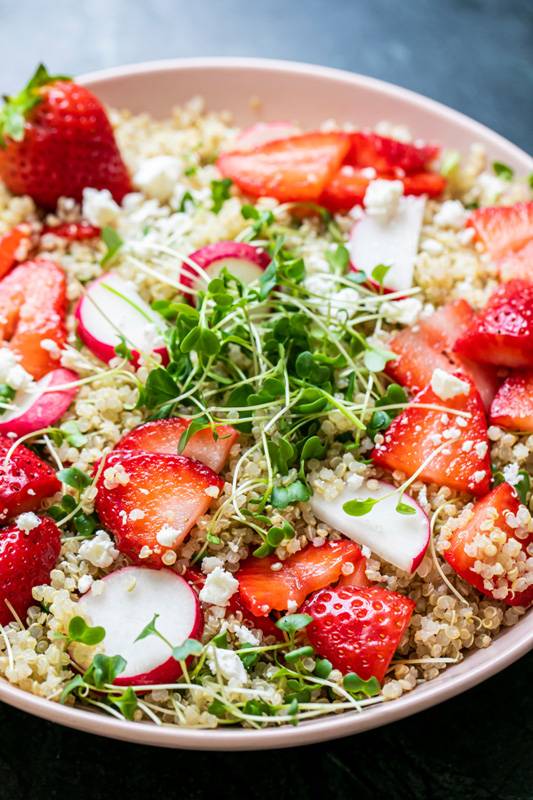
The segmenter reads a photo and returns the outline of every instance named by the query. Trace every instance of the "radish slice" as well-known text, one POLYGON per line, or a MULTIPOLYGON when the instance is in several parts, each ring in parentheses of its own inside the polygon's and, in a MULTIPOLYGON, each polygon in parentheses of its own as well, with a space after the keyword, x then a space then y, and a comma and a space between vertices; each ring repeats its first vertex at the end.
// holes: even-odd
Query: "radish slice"
POLYGON ((359 544, 367 546, 377 555, 402 570, 412 574, 420 563, 428 547, 430 534, 430 524, 427 515, 410 496, 404 494, 402 502, 414 508, 415 514, 401 514, 395 510, 399 497, 397 493, 377 503, 370 512, 363 516, 356 517, 348 515, 343 509, 343 505, 350 500, 379 499, 390 493, 394 488, 391 484, 380 481, 377 489, 370 490, 366 484, 357 489, 351 488, 347 483, 341 493, 333 501, 315 493, 311 499, 311 507, 316 517, 359 544))
MULTIPOLYGON (((180 664, 171 657, 168 645, 155 635, 151 635, 139 641, 134 641, 157 613, 156 628, 174 646, 180 645, 188 638, 200 639, 203 627, 203 621, 197 594, 186 581, 174 572, 167 569, 156 570, 145 567, 125 567, 106 576, 103 580, 103 590, 97 593, 92 589, 80 598, 79 605, 80 614, 92 625, 105 628, 105 637, 102 643, 104 653, 109 656, 120 655, 128 662, 125 670, 113 682, 118 685, 144 685, 174 682, 181 673, 180 664)), ((89 667, 94 651, 75 642, 70 648, 71 656, 83 670, 89 667)))
POLYGON ((349 249, 355 271, 364 271, 369 277, 377 264, 386 264, 392 266, 385 278, 384 284, 386 288, 394 291, 411 288, 413 283, 414 264, 417 253, 425 206, 425 197, 406 196, 400 198, 397 210, 393 216, 387 220, 365 213, 352 229, 349 242, 349 249))
POLYGON ((107 362, 116 357, 115 347, 121 343, 121 334, 137 361, 140 354, 159 353, 165 361, 167 354, 162 335, 163 320, 140 296, 132 284, 111 273, 107 273, 89 285, 85 294, 80 301, 75 312, 78 323, 78 333, 85 345, 101 360, 107 362))
POLYGON ((243 130, 236 139, 229 149, 232 151, 247 152, 265 144, 287 138, 300 135, 302 133, 301 129, 289 122, 276 121, 274 122, 259 122, 243 130))
POLYGON ((67 410, 78 391, 78 387, 60 388, 56 391, 43 391, 55 386, 62 387, 78 380, 78 375, 70 370, 59 368, 50 372, 37 382, 32 384, 27 390, 21 390, 17 393, 13 402, 18 408, 6 411, 0 418, 0 433, 22 436, 37 430, 53 425, 67 410))
MULTIPOLYGON (((218 276, 222 269, 226 269, 244 283, 248 284, 258 279, 270 263, 270 258, 266 252, 249 244, 232 241, 223 241, 201 248, 189 256, 208 276, 210 280, 218 276)), ((206 289, 205 279, 189 265, 183 264, 180 279, 182 284, 195 289, 206 289)))

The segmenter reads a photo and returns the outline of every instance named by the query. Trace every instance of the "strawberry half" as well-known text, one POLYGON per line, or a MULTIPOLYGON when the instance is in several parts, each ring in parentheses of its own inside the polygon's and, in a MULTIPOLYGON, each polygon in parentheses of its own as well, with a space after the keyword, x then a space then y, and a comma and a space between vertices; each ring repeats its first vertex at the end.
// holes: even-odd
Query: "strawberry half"
POLYGON ((486 207, 474 210, 470 215, 467 225, 474 228, 478 239, 484 244, 489 254, 495 258, 502 256, 511 251, 518 251, 533 239, 533 201, 517 203, 511 206, 502 206, 486 207))
POLYGON ((497 289, 468 329, 458 340, 455 345, 455 352, 481 363, 512 367, 533 367, 533 284, 525 281, 514 280, 497 289))
POLYGON ((14 524, 0 530, 0 625, 7 625, 14 617, 5 601, 9 602, 23 622, 29 606, 33 604, 32 591, 33 587, 48 582, 50 578, 50 573, 55 564, 60 552, 60 530, 49 517, 40 517, 40 524, 27 533, 21 530, 14 524))
POLYGON ((22 224, 15 227, 0 237, 0 279, 9 272, 16 263, 22 261, 26 257, 31 241, 31 230, 29 225, 22 224))
POLYGON ((53 495, 61 489, 61 484, 57 478, 53 469, 30 450, 22 445, 18 445, 6 463, 6 456, 14 441, 0 434, 0 521, 26 511, 33 511, 40 507, 43 500, 53 495))
MULTIPOLYGON (((128 432, 116 445, 116 449, 126 449, 173 454, 177 454, 180 439, 192 421, 182 418, 170 418, 147 422, 128 432)), ((238 431, 227 425, 218 425, 216 429, 216 440, 211 427, 195 432, 189 439, 182 453, 183 456, 195 459, 206 465, 216 472, 221 472, 228 458, 231 448, 239 436, 238 431)))
POLYGON ((394 419, 384 435, 384 443, 376 445, 371 455, 374 463, 391 471, 400 470, 408 476, 412 476, 440 445, 447 442, 446 446, 432 458, 420 474, 420 480, 479 495, 487 494, 490 484, 490 466, 486 419, 479 394, 472 383, 460 373, 456 376, 470 383, 470 392, 445 401, 435 394, 430 386, 419 392, 401 414, 394 419), (452 410, 468 412, 471 417, 466 419, 466 426, 460 428, 457 415, 418 407, 418 404, 432 404, 452 410))
POLYGON ((163 566, 162 556, 170 550, 176 550, 191 529, 208 509, 212 501, 220 492, 224 484, 221 478, 208 467, 195 460, 183 456, 122 450, 113 452, 107 456, 104 467, 97 484, 96 510, 105 527, 114 535, 119 550, 140 565, 163 566), (117 474, 126 477, 114 479, 117 474))
POLYGON ((319 655, 330 660, 333 666, 343 673, 355 672, 363 681, 373 677, 382 682, 394 654, 410 621, 415 605, 412 600, 402 595, 377 586, 366 588, 351 586, 340 586, 333 588, 326 588, 313 594, 302 606, 301 611, 313 617, 313 621, 306 628, 308 639, 319 655))
POLYGON ((400 169, 406 174, 423 172, 432 161, 439 155, 440 147, 433 145, 419 145, 403 142, 371 132, 356 132, 350 134, 351 146, 346 158, 346 163, 359 167, 372 167, 379 173, 385 173, 400 169))
POLYGON ((315 132, 268 143, 248 152, 235 152, 223 153, 216 163, 223 176, 231 179, 245 193, 254 197, 267 196, 275 198, 282 202, 293 201, 317 201, 323 190, 338 170, 349 148, 349 137, 341 132, 326 133, 315 132))
POLYGON ((58 366, 58 362, 52 356, 49 350, 45 350, 41 345, 44 339, 50 339, 61 349, 65 344, 67 336, 64 320, 66 309, 66 281, 63 271, 53 262, 41 258, 17 266, 4 278, 0 281, 0 306, 2 313, 0 320, 0 344, 5 343, 20 359, 22 366, 37 380, 58 366))
POLYGON ((42 230, 42 235, 51 234, 55 236, 72 242, 77 241, 84 241, 94 239, 100 237, 101 229, 86 222, 68 222, 53 226, 47 226, 42 230))
POLYGON ((502 281, 506 282, 517 279, 533 282, 533 239, 519 249, 511 251, 497 259, 496 263, 499 269, 499 274, 502 281))
POLYGON ((485 497, 474 505, 472 510, 467 509, 459 519, 460 526, 452 531, 448 539, 448 548, 442 553, 448 562, 463 579, 482 593, 511 605, 528 606, 533 600, 533 572, 527 568, 528 549, 533 541, 533 526, 527 510, 523 506, 524 518, 530 520, 524 524, 519 524, 521 504, 515 490, 505 482, 496 487, 485 497), (505 534, 505 541, 499 541, 501 533, 505 534), (498 538, 490 537, 493 532, 498 538))
POLYGON ((298 607, 311 592, 336 582, 340 577, 343 564, 347 562, 357 563, 361 556, 360 548, 353 543, 346 541, 327 542, 320 547, 310 545, 283 561, 281 569, 276 571, 271 568, 278 560, 274 555, 263 558, 248 558, 241 567, 236 575, 239 582, 239 594, 244 606, 255 615, 259 617, 267 616, 272 610, 284 611, 294 604, 294 608, 298 607))
MULTIPOLYGON (((342 166, 325 188, 318 203, 333 212, 341 212, 350 210, 354 205, 363 205, 364 197, 371 179, 361 176, 361 170, 347 164, 342 166)), ((405 195, 413 195, 417 196, 425 194, 431 197, 437 197, 443 192, 446 185, 446 179, 435 173, 421 173, 397 178, 403 182, 405 195)), ((397 180, 394 175, 389 174, 378 174, 379 178, 397 180)))
POLYGON ((501 427, 514 430, 533 432, 533 369, 515 373, 506 379, 498 391, 492 403, 490 411, 490 423, 501 427))
POLYGON ((42 207, 54 209, 60 196, 81 200, 83 188, 108 189, 118 203, 132 189, 131 182, 117 146, 112 128, 102 104, 88 89, 62 77, 50 76, 41 64, 27 86, 17 95, 8 99, 0 113, 0 138, 5 144, 0 150, 0 176, 12 193, 30 195, 42 207))

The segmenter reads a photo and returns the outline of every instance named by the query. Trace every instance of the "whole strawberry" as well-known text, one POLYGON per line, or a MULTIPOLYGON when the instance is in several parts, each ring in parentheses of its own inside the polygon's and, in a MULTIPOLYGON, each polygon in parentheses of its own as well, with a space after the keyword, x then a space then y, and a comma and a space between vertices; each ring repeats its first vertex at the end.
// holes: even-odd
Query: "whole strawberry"
POLYGON ((38 523, 31 529, 21 530, 16 523, 0 530, 0 624, 5 625, 13 619, 13 615, 6 601, 12 606, 18 616, 24 621, 28 607, 33 603, 32 592, 33 587, 49 581, 50 575, 60 551, 60 531, 50 518, 33 516, 38 523))
POLYGON ((0 177, 14 194, 28 194, 42 207, 54 209, 60 196, 65 196, 80 201, 84 187, 109 190, 118 203, 131 188, 131 181, 117 146, 112 128, 102 104, 89 90, 62 76, 51 76, 41 64, 27 86, 17 95, 8 98, 0 112, 0 177))

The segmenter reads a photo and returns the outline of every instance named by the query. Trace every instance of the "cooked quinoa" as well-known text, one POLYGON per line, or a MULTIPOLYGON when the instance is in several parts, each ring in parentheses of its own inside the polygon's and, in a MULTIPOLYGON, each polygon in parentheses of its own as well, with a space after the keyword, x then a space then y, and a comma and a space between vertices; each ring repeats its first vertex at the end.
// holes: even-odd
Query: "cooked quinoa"
MULTIPOLYGON (((211 207, 212 182, 222 178, 214 163, 220 151, 228 148, 238 133, 229 114, 207 112, 196 98, 163 121, 124 112, 110 112, 118 143, 129 169, 145 189, 126 196, 121 208, 111 200, 95 203, 88 194, 83 208, 64 198, 56 214, 45 219, 28 197, 13 197, 0 183, 0 235, 21 222, 30 222, 38 233, 44 224, 87 219, 100 227, 112 225, 125 244, 113 260, 113 270, 136 287, 146 302, 175 299, 178 260, 208 243, 242 238, 250 224, 240 211, 249 201, 234 189, 216 214, 211 207), (173 180, 155 185, 142 179, 148 158, 166 156, 173 180)), ((470 650, 488 647, 502 629, 515 624, 526 611, 483 596, 460 578, 442 556, 450 533, 470 515, 472 499, 453 490, 415 480, 408 491, 430 518, 438 510, 431 545, 413 576, 367 552, 366 576, 370 581, 409 596, 417 605, 379 694, 360 705, 398 698, 465 657, 470 650)), ((496 269, 464 223, 471 203, 508 205, 531 197, 525 182, 502 180, 493 174, 482 145, 473 145, 449 174, 445 197, 427 202, 415 265, 415 293, 409 294, 400 313, 392 302, 386 303, 375 338, 383 343, 399 323, 411 325, 451 298, 466 298, 474 308, 480 308, 497 284, 496 269)), ((76 673, 63 637, 82 594, 103 590, 102 578, 127 562, 104 529, 84 538, 67 522, 64 526, 61 553, 48 584, 36 587, 27 619, 5 625, 0 640, 0 675, 23 690, 57 701, 76 673)), ((84 443, 76 446, 67 440, 38 439, 52 464, 77 468, 90 475, 122 436, 147 418, 150 410, 137 406, 138 389, 160 358, 156 353, 135 368, 118 356, 107 367, 77 341, 73 313, 68 316, 69 345, 58 357, 58 364, 76 371, 83 383, 62 422, 75 421, 84 443)), ((235 511, 261 496, 261 483, 270 468, 260 444, 265 420, 261 413, 233 447, 223 475, 225 487, 176 553, 163 561, 182 575, 194 564, 208 575, 221 568, 233 575, 261 540, 235 511)), ((140 698, 132 718, 196 727, 216 728, 221 718, 213 711, 213 700, 239 698, 233 666, 219 661, 202 683, 193 688, 155 687, 140 698)), ((375 443, 363 435, 358 452, 348 451, 337 437, 353 431, 351 422, 336 408, 321 417, 318 433, 327 444, 324 457, 307 461, 307 479, 312 491, 334 499, 352 474, 368 482, 383 476, 383 471, 364 461, 375 443)), ((292 223, 291 209, 265 197, 254 203, 259 211, 272 211, 278 224, 285 227, 286 245, 305 261, 307 286, 322 298, 328 293, 326 257, 336 244, 316 216, 305 217, 296 228, 292 223)), ((100 239, 73 243, 49 233, 41 238, 40 253, 62 265, 68 280, 68 300, 73 304, 81 297, 84 285, 101 274, 106 245, 100 239)), ((279 563, 308 545, 318 547, 328 540, 341 540, 341 534, 315 517, 307 500, 268 512, 273 526, 288 521, 296 533, 274 550, 279 563)), ((513 574, 519 589, 532 571, 531 559, 520 561, 520 548, 488 527, 474 541, 471 554, 485 557, 479 572, 490 582, 502 571, 513 574)), ((219 658, 231 659, 231 651, 245 644, 256 648, 274 641, 224 606, 203 602, 205 644, 225 631, 228 650, 215 650, 219 658)), ((489 430, 491 463, 509 479, 533 468, 533 435, 508 432, 492 425, 489 430)), ((245 675, 242 683, 264 702, 275 706, 285 702, 273 658, 258 658, 245 675)), ((329 703, 326 686, 312 685, 308 700, 334 713, 354 706, 350 698, 329 703)), ((96 489, 92 483, 81 495, 82 512, 93 513, 96 489)), ((108 468, 104 474, 107 489, 128 479, 120 469, 108 468)), ((348 213, 334 218, 340 236, 347 236, 354 217, 348 213)), ((375 130, 409 140, 412 134, 381 122, 375 130)), ((289 486, 298 477, 296 467, 278 479, 279 486, 289 486)), ((232 359, 245 368, 248 358, 235 344, 232 359)), ((333 669, 327 681, 341 688, 343 676, 333 669)), ((316 656, 307 656, 301 668, 313 674, 316 656)), ((525 508, 518 523, 531 531, 531 519, 525 508)), ((407 476, 394 471, 392 481, 399 487, 407 476)), ((245 713, 242 725, 264 724, 245 713)), ((353 402, 373 404, 362 392, 353 402)), ((271 419, 282 406, 267 409, 271 419)), ((78 702, 70 692, 63 702, 78 702)), ((278 721, 291 721, 284 711, 278 721)))

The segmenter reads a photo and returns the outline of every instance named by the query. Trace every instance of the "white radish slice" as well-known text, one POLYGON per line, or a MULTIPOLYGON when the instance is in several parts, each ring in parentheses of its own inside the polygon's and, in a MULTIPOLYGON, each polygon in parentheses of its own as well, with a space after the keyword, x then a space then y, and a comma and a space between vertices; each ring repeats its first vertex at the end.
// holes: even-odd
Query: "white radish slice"
MULTIPOLYGON (((181 673, 180 665, 171 655, 169 646, 157 636, 151 635, 135 642, 135 640, 157 613, 156 628, 174 647, 179 645, 189 638, 200 639, 203 627, 203 620, 197 594, 185 580, 174 572, 167 569, 158 570, 145 567, 125 567, 107 575, 99 586, 100 591, 90 590, 78 600, 79 613, 91 626, 102 626, 105 630, 105 637, 99 648, 108 656, 121 655, 127 662, 125 670, 113 682, 118 685, 144 685, 174 682, 181 673)), ((91 662, 94 649, 75 643, 70 646, 71 656, 82 669, 87 669, 91 662)))
POLYGON ((381 500, 395 488, 390 484, 379 480, 377 489, 369 489, 366 483, 354 490, 347 482, 343 491, 332 500, 316 493, 311 498, 311 506, 316 517, 359 544, 366 546, 375 554, 402 570, 410 573, 414 572, 421 561, 428 547, 430 534, 430 523, 428 517, 418 504, 408 495, 403 495, 402 502, 412 507, 415 513, 411 514, 401 514, 395 510, 400 496, 396 493, 381 500), (380 499, 368 514, 359 517, 351 516, 343 510, 343 505, 350 500, 363 500, 367 498, 380 499))
POLYGON ((301 129, 289 122, 279 121, 271 122, 259 122, 243 130, 232 144, 229 149, 233 151, 246 152, 271 142, 300 135, 302 133, 301 129))
POLYGON ((399 199, 398 208, 392 217, 386 220, 366 212, 354 225, 350 235, 349 250, 355 270, 365 272, 369 277, 377 264, 385 264, 391 267, 384 280, 384 287, 394 291, 412 288, 414 267, 423 220, 425 204, 425 197, 406 196, 399 199))
POLYGON ((78 387, 69 385, 78 380, 78 375, 70 370, 60 368, 53 370, 38 381, 30 385, 28 389, 18 391, 12 403, 16 409, 6 411, 0 418, 0 433, 22 436, 37 430, 51 426, 66 412, 78 391, 78 387), (49 391, 54 386, 59 388, 55 391, 49 391), (60 388, 64 386, 69 388, 60 388))
POLYGON ((133 351, 136 360, 140 354, 160 353, 165 361, 167 354, 162 335, 164 321, 140 296, 133 285, 112 273, 107 273, 90 284, 75 311, 78 322, 78 334, 86 346, 101 360, 107 362, 116 357, 115 347, 121 343, 121 335, 125 338, 126 345, 133 351))
POLYGON ((180 279, 182 284, 195 289, 206 289, 206 282, 201 271, 207 274, 209 280, 216 278, 224 268, 244 283, 248 284, 258 279, 268 266, 271 259, 265 251, 246 243, 231 241, 222 241, 201 248, 190 255, 189 259, 195 262, 201 270, 196 271, 190 264, 183 264, 180 279))

